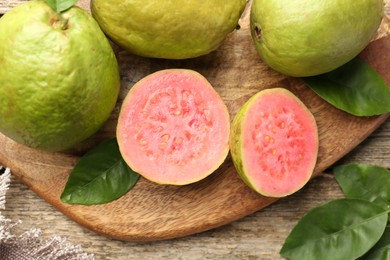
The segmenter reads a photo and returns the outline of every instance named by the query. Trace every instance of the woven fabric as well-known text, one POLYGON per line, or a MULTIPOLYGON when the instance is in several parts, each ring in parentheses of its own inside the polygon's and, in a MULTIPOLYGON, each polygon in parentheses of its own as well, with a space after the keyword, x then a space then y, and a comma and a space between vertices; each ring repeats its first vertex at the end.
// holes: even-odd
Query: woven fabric
POLYGON ((12 234, 12 228, 21 222, 11 220, 6 218, 2 214, 2 212, 5 208, 5 198, 10 182, 11 172, 8 168, 0 167, 0 259, 5 260, 44 260, 48 259, 71 260, 90 260, 95 259, 93 255, 84 252, 80 246, 71 244, 63 238, 56 236, 50 238, 46 240, 41 240, 40 235, 41 231, 37 228, 33 228, 20 235, 16 235, 12 234))

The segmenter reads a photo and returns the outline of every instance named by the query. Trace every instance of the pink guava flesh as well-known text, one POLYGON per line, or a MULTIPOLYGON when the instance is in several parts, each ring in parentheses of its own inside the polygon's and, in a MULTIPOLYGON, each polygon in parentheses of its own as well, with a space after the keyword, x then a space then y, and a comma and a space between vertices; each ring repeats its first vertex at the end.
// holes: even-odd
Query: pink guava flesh
POLYGON ((235 148, 232 154, 233 160, 240 162, 236 166, 241 176, 248 185, 261 194, 272 197, 282 197, 292 194, 304 186, 312 175, 317 158, 318 150, 318 131, 314 117, 302 102, 288 90, 279 88, 265 90, 252 97, 239 116, 239 123, 233 121, 234 127, 239 127, 240 136, 238 141, 232 142, 233 145, 239 144, 240 148, 235 148), (237 161, 236 156, 241 156, 237 161))
POLYGON ((117 127, 117 139, 121 153, 125 161, 132 169, 151 181, 162 184, 185 185, 202 179, 214 172, 224 162, 229 150, 228 144, 230 129, 229 115, 226 107, 219 95, 205 78, 195 71, 182 69, 171 69, 157 72, 145 77, 132 87, 122 105, 117 127))

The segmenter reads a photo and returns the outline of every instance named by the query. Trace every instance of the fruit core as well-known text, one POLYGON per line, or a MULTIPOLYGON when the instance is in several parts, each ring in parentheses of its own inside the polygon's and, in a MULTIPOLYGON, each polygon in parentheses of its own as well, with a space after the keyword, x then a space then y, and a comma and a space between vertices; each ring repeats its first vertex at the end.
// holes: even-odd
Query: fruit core
POLYGON ((289 171, 298 171, 297 167, 303 159, 304 149, 302 145, 304 141, 304 136, 301 135, 303 128, 299 118, 287 107, 282 107, 276 113, 272 111, 266 112, 260 112, 255 120, 256 122, 251 134, 251 140, 257 153, 255 153, 255 160, 261 172, 269 172, 272 177, 276 179, 282 179, 287 177, 289 171), (283 147, 283 149, 278 149, 278 147, 283 147))
POLYGON ((149 95, 142 107, 141 113, 139 117, 144 119, 137 122, 134 127, 135 138, 140 146, 148 157, 153 160, 162 160, 179 165, 183 165, 192 159, 198 157, 206 147, 208 132, 213 127, 213 123, 208 105, 204 102, 196 98, 196 94, 189 89, 179 89, 172 86, 165 88, 157 89, 149 95))

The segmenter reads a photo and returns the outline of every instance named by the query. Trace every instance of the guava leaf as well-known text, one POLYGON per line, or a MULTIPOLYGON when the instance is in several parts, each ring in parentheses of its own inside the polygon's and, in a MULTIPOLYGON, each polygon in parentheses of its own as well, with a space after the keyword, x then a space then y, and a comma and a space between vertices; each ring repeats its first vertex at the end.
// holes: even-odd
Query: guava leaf
POLYGON ((79 0, 45 0, 45 1, 52 9, 58 13, 65 11, 74 5, 79 0))
POLYGON ((323 99, 337 108, 356 116, 370 116, 382 114, 390 112, 390 90, 386 83, 376 71, 368 64, 357 57, 346 64, 331 72, 311 77, 302 78, 307 85, 323 99))
POLYGON ((373 260, 384 259, 382 260, 390 259, 390 227, 387 227, 384 232, 382 236, 372 249, 371 249, 362 257, 358 259, 365 260, 373 260))
POLYGON ((386 227, 388 219, 388 212, 381 207, 368 201, 357 199, 350 199, 344 198, 331 201, 323 205, 313 209, 304 216, 293 229, 287 238, 280 252, 283 257, 290 259, 330 259, 336 260, 355 259, 361 256, 374 246, 381 237, 386 227))
POLYGON ((85 154, 75 166, 70 175, 61 197, 62 201, 69 204, 80 204, 85 205, 102 204, 110 202, 119 198, 128 192, 135 185, 139 178, 139 174, 131 170, 124 161, 120 153, 116 139, 115 138, 106 141, 100 144, 85 154))
POLYGON ((334 175, 344 193, 347 198, 352 198, 363 199, 374 203, 386 209, 390 209, 390 171, 384 168, 377 166, 373 166, 362 164, 346 164, 334 168, 334 175))

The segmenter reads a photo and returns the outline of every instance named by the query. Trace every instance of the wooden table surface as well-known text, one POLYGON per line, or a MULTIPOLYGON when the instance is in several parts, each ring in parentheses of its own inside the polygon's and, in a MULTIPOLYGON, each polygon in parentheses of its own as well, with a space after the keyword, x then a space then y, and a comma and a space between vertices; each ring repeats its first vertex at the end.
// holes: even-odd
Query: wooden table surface
MULTIPOLYGON (((63 215, 14 178, 13 177, 7 197, 5 216, 14 220, 21 220, 24 222, 16 227, 15 231, 19 233, 33 227, 42 228, 42 236, 46 238, 55 235, 60 235, 72 243, 81 245, 84 250, 95 255, 96 259, 281 259, 278 253, 287 235, 300 218, 311 209, 332 199, 343 197, 330 169, 312 181, 299 192, 291 196, 281 200, 264 209, 237 221, 219 228, 194 235, 170 240, 144 243, 134 243, 112 240, 96 234, 80 226, 63 215)), ((354 150, 336 164, 355 162, 379 165, 390 168, 390 120, 387 120, 384 124, 354 150)))
MULTIPOLYGON (((302 216, 311 209, 328 201, 343 196, 332 174, 331 169, 328 170, 313 180, 299 192, 289 197, 280 200, 268 207, 242 219, 216 229, 186 237, 163 241, 139 243, 124 242, 110 239, 94 233, 84 228, 67 218, 13 177, 7 196, 6 208, 2 213, 8 218, 23 221, 13 229, 17 234, 34 227, 41 228, 43 239, 55 235, 62 236, 72 243, 81 245, 86 252, 94 254, 96 259, 280 259, 279 251, 285 239, 293 227, 302 216)), ((390 168, 390 120, 388 120, 368 138, 344 158, 337 162, 336 165, 350 162, 371 164, 390 168)), ((4 12, 21 1, 13 0, 0 0, 0 13, 4 12)))
MULTIPOLYGON (((242 219, 216 229, 186 237, 163 241, 143 243, 135 243, 112 240, 96 234, 78 225, 59 212, 14 178, 13 177, 7 197, 5 216, 14 220, 18 219, 24 221, 14 229, 19 233, 33 227, 42 228, 42 234, 45 238, 55 235, 60 235, 75 244, 80 244, 86 251, 95 255, 96 259, 265 259, 281 259, 278 253, 287 235, 300 218, 313 207, 320 205, 332 199, 343 197, 330 169, 312 181, 299 192, 289 197, 280 200, 268 207, 242 219)), ((341 164, 349 162, 354 162, 372 164, 390 168, 390 120, 387 120, 384 124, 354 150, 336 164, 341 164)))

